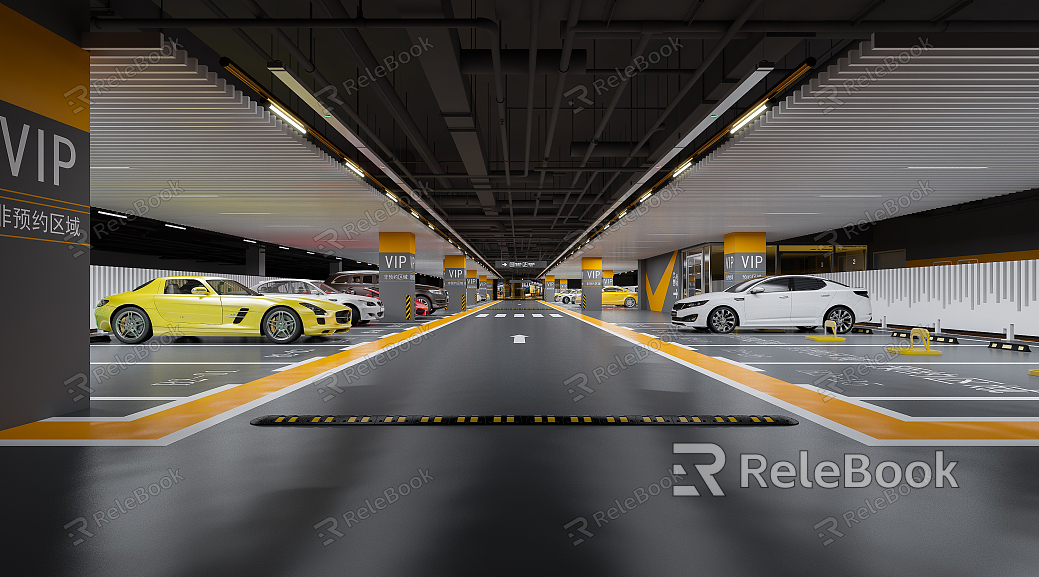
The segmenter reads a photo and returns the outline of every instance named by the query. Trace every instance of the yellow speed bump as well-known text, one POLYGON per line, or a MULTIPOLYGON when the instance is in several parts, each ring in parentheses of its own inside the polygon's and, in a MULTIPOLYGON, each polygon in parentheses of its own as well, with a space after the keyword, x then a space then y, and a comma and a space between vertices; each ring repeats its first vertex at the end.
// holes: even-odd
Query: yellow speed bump
POLYGON ((836 322, 832 320, 826 320, 824 323, 824 335, 820 336, 813 335, 805 336, 806 340, 830 342, 843 341, 847 339, 838 336, 836 322), (828 331, 832 329, 832 335, 828 335, 828 331))
POLYGON ((1039 369, 1034 369, 1029 371, 1029 375, 1037 377, 1039 377, 1039 369))
POLYGON ((930 348, 930 335, 927 329, 917 327, 912 329, 910 333, 910 348, 904 348, 887 347, 885 350, 892 353, 904 355, 941 355, 941 352, 930 348), (920 338, 924 348, 914 348, 913 345, 916 337, 920 338))

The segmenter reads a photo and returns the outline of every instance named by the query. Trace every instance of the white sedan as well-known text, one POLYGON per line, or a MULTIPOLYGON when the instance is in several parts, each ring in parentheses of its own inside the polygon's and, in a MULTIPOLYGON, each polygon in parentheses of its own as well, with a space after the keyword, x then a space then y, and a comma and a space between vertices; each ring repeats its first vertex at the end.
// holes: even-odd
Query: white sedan
POLYGON ((565 304, 574 304, 579 302, 581 291, 576 289, 572 289, 570 290, 566 290, 555 295, 555 301, 565 304))
POLYGON ((835 320, 838 333, 847 333, 857 321, 870 321, 873 314, 867 290, 852 288, 837 282, 812 276, 775 276, 748 280, 720 292, 702 294, 682 299, 674 304, 671 314, 671 323, 677 327, 706 328, 718 333, 731 333, 737 326, 757 327, 794 326, 805 329, 819 327, 827 320, 835 320))
POLYGON ((261 294, 283 296, 290 294, 307 295, 350 307, 352 311, 353 325, 366 325, 372 320, 382 319, 384 315, 384 306, 381 300, 377 298, 345 293, 341 292, 322 282, 303 279, 280 279, 262 282, 254 286, 253 290, 261 294))

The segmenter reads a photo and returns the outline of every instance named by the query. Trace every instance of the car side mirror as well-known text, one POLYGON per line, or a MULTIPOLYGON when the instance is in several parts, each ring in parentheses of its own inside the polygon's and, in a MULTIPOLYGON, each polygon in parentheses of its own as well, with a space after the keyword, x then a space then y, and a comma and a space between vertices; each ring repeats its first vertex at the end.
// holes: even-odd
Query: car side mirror
POLYGON ((191 294, 199 296, 205 296, 209 294, 209 290, 204 287, 195 287, 191 289, 191 294))
POLYGON ((750 294, 756 294, 763 293, 764 289, 760 287, 755 287, 750 290, 750 294))

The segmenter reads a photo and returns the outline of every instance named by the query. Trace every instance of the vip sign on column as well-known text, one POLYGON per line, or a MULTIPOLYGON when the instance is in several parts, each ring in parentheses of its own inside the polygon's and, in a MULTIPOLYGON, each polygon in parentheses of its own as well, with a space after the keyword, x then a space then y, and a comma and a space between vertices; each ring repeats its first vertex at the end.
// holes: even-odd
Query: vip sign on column
POLYGON ((585 310, 596 311, 602 311, 602 290, 603 282, 602 259, 593 257, 584 257, 582 260, 582 300, 585 310))
POLYGON ((449 300, 447 310, 450 312, 458 312, 465 310, 466 298, 466 269, 467 261, 465 255, 446 255, 444 258, 444 287, 448 294, 449 300))
POLYGON ((736 232, 724 235, 724 283, 726 288, 748 280, 766 275, 766 259, 765 232, 736 232))
POLYGON ((476 298, 478 287, 478 275, 476 270, 467 270, 465 282, 465 304, 466 308, 474 306, 476 302, 476 298))

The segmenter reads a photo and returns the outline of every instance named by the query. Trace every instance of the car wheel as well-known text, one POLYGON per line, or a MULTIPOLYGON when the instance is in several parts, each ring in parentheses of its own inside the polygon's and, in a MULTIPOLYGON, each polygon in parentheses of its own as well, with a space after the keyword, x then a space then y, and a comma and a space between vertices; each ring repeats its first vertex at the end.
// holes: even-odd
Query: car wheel
POLYGON ((627 297, 624 302, 624 306, 627 308, 634 308, 636 305, 636 301, 635 299, 631 297, 627 297))
POLYGON ((351 326, 357 326, 360 322, 360 311, 355 306, 351 305, 347 305, 351 311, 351 326))
POLYGON ((127 344, 137 344, 146 340, 152 336, 152 326, 148 316, 143 309, 135 306, 128 306, 116 312, 111 321, 112 330, 120 341, 127 344))
POLYGON ((424 303, 429 310, 431 314, 434 309, 431 302, 427 297, 419 295, 415 297, 415 302, 420 302, 424 303))
POLYGON ((277 344, 287 344, 296 340, 303 332, 302 322, 298 314, 294 311, 284 307, 277 307, 269 310, 264 314, 261 324, 261 333, 269 340, 277 344))
POLYGON ((825 316, 825 320, 830 320, 835 321, 838 333, 843 334, 849 332, 855 323, 854 315, 851 310, 844 306, 836 306, 829 310, 825 316))
POLYGON ((723 306, 715 309, 710 313, 707 322, 708 326, 712 332, 724 334, 731 333, 737 325, 737 316, 734 310, 729 307, 723 306))

